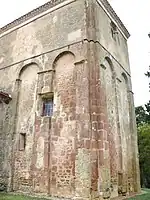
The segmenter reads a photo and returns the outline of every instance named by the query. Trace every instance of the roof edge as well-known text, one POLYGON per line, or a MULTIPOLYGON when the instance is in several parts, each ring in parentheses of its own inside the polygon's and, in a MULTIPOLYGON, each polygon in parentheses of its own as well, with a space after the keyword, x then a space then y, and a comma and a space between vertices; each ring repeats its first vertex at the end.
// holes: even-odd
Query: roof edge
MULTIPOLYGON (((1 28, 0 29, 0 35, 24 23, 29 20, 30 20, 38 15, 39 15, 45 12, 51 8, 65 1, 66 0, 51 0, 41 6, 40 6, 24 15, 13 21, 9 23, 1 28)), ((111 17, 117 24, 127 39, 130 37, 130 34, 118 16, 110 4, 107 0, 97 0, 99 4, 101 3, 105 9, 109 14, 111 17)))
POLYGON ((129 32, 121 20, 118 16, 113 8, 108 1, 109 0, 97 0, 98 3, 103 5, 105 9, 112 19, 116 22, 118 26, 121 30, 121 31, 127 39, 130 37, 130 33, 129 32))
POLYGON ((46 3, 32 10, 26 14, 25 14, 11 22, 0 28, 0 35, 11 29, 16 27, 17 26, 21 25, 21 24, 26 22, 27 21, 40 14, 41 14, 51 8, 65 1, 66 0, 52 0, 50 1, 49 1, 46 3))

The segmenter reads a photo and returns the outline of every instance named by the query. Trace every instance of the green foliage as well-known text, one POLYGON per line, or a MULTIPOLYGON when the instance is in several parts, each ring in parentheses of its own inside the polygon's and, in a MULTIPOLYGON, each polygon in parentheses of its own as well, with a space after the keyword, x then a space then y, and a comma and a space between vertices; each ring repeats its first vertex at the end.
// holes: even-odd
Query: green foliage
POLYGON ((148 77, 150 77, 150 65, 149 67, 149 71, 148 71, 144 74, 148 77))
POLYGON ((146 115, 145 110, 143 106, 139 106, 135 108, 136 115, 136 119, 137 125, 145 123, 146 119, 146 115))
POLYGON ((145 75, 148 77, 150 77, 150 72, 148 70, 147 73, 145 75))
POLYGON ((38 198, 34 197, 36 198, 26 196, 16 195, 12 195, 4 193, 0 193, 0 200, 47 200, 43 198, 38 198))
POLYGON ((150 100, 148 103, 143 106, 140 106, 136 107, 135 112, 136 110, 136 118, 138 129, 138 136, 139 154, 140 169, 141 175, 141 182, 142 186, 144 186, 148 188, 150 188, 150 100))
MULTIPOLYGON (((150 77, 150 65, 149 68, 149 72, 148 70, 145 74, 149 79, 150 77)), ((149 84, 149 89, 150 87, 150 82, 149 84)))
POLYGON ((143 106, 139 106, 135 108, 136 118, 137 124, 139 127, 140 124, 149 123, 150 123, 150 100, 148 103, 143 106))
MULTIPOLYGON (((42 198, 33 198, 25 196, 16 195, 12 195, 8 194, 0 193, 0 200, 45 200, 42 198)), ((144 189, 144 191, 142 195, 138 195, 134 197, 127 199, 130 200, 150 200, 150 190, 146 189, 144 189)), ((52 197, 51 199, 53 199, 52 197)))
POLYGON ((146 124, 146 123, 144 124, 139 126, 138 129, 138 137, 139 153, 139 157, 141 173, 141 182, 142 186, 144 186, 148 188, 150 188, 150 124, 146 124))
POLYGON ((146 189, 148 190, 144 190, 144 194, 135 196, 135 197, 127 199, 130 200, 150 200, 150 190, 146 189))

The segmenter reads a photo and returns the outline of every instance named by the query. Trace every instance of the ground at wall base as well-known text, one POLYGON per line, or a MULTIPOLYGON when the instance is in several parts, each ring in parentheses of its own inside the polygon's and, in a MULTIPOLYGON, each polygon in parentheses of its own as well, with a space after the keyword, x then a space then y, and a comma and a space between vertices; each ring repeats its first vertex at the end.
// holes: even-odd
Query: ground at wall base
POLYGON ((138 195, 134 197, 127 199, 130 200, 150 200, 150 189, 142 189, 142 195, 138 195))
MULTIPOLYGON (((0 200, 46 200, 46 198, 28 197, 29 196, 14 195, 4 193, 0 193, 0 200)), ((138 195, 130 198, 124 198, 121 200, 126 200, 124 199, 129 200, 150 200, 150 189, 143 189, 142 191, 142 195, 138 195)), ((50 199, 52 200, 52 198, 50 199)))

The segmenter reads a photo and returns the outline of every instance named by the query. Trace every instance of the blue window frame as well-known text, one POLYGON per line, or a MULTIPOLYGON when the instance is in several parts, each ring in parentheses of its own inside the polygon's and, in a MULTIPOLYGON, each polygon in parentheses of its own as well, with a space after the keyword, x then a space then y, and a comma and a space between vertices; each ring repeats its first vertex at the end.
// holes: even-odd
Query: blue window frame
POLYGON ((41 115, 46 116, 52 117, 53 113, 53 99, 46 99, 45 101, 44 99, 43 106, 43 114, 41 115))

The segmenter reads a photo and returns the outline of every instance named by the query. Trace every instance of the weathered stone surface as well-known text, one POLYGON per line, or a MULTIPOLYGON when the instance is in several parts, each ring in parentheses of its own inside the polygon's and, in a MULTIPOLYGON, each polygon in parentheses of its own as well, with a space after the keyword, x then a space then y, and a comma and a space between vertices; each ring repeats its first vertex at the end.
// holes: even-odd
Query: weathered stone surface
POLYGON ((103 6, 95 0, 79 1, 70 0, 66 1, 54 2, 45 5, 37 15, 31 13, 35 18, 26 15, 28 22, 21 20, 7 27, 0 32, 0 88, 13 96, 9 104, 0 103, 0 190, 19 192, 36 193, 40 195, 48 195, 60 198, 85 199, 108 199, 140 191, 137 140, 134 110, 127 46, 127 31, 118 18, 106 0, 100 0, 103 6), (46 99, 53 101, 53 116, 43 116, 44 103, 46 99), (112 33, 111 20, 107 13, 114 17, 118 34, 114 37, 112 33))

